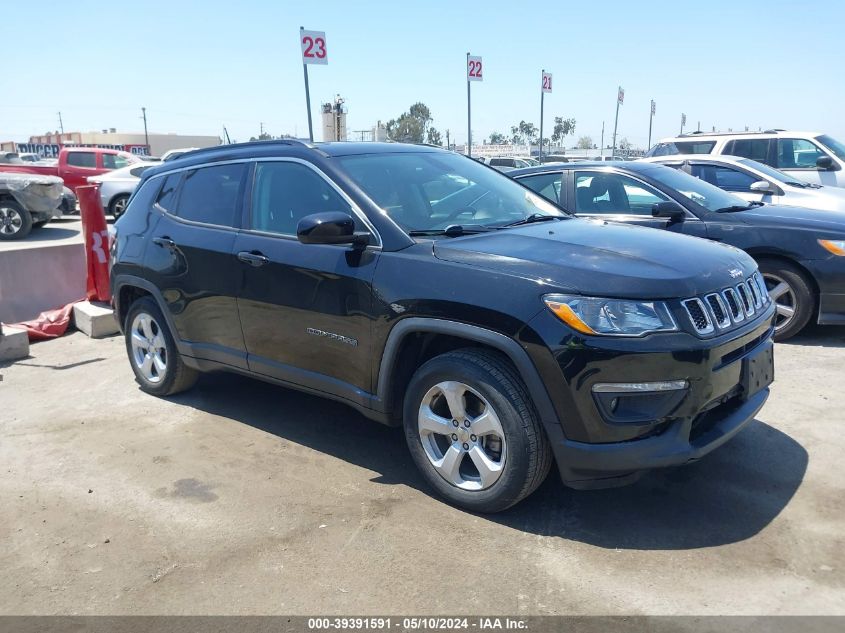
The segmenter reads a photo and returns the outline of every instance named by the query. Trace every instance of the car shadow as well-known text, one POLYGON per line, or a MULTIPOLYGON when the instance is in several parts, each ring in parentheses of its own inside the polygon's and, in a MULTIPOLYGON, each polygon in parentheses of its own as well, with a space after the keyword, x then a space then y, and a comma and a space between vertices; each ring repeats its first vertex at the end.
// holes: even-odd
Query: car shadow
POLYGON ((54 220, 42 227, 37 228, 33 228, 30 234, 21 241, 26 242, 45 242, 62 240, 78 236, 81 230, 68 229, 53 225, 54 220))
MULTIPOLYGON (((771 426, 756 420, 730 442, 699 462, 684 467, 650 472, 631 486, 607 490, 578 491, 563 487, 554 469, 544 484, 532 496, 503 513, 479 517, 522 531, 614 549, 669 550, 711 547, 746 540, 761 531, 781 512, 799 487, 808 466, 808 453, 793 439, 771 426)), ((402 430, 371 422, 345 405, 236 375, 212 374, 203 376, 195 389, 171 400, 239 422, 378 473, 372 481, 388 485, 403 484, 431 494, 408 454, 402 430)))
POLYGON ((845 326, 815 325, 810 325, 802 330, 799 334, 781 343, 785 345, 801 345, 840 348, 845 347, 845 326))

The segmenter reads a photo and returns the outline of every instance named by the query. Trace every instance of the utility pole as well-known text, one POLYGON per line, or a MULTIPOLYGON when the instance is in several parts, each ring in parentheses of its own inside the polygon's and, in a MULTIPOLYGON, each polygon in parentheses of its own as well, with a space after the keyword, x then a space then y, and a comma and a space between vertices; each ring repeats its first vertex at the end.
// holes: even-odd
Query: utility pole
POLYGON ((446 130, 447 142, 447 150, 451 150, 450 135, 450 130, 448 129, 446 130))
POLYGON ((144 128, 145 144, 149 152, 149 143, 147 123, 146 112, 146 108, 142 106, 142 116, 144 124, 144 128))
POLYGON ((615 155, 618 124, 618 120, 619 108, 624 99, 624 91, 620 85, 618 89, 615 120, 612 147, 612 151, 611 160, 615 155))
POLYGON ((654 100, 651 100, 650 114, 649 127, 648 140, 647 149, 651 148, 652 129, 653 117, 654 117, 656 108, 654 100))
POLYGON ((225 125, 223 126, 224 136, 226 140, 226 144, 231 144, 231 140, 228 134, 228 132, 226 127, 225 125))
POLYGON ((605 128, 605 121, 603 121, 602 124, 601 140, 600 147, 600 159, 603 159, 604 142, 605 128))
POLYGON ((682 112, 681 117, 680 135, 683 135, 683 130, 686 123, 686 114, 682 112))
POLYGON ((262 136, 263 138, 264 133, 263 122, 260 122, 260 135, 259 137, 260 141, 262 136))
POLYGON ((64 130, 61 112, 59 110, 58 115, 59 125, 61 134, 64 134, 64 130))

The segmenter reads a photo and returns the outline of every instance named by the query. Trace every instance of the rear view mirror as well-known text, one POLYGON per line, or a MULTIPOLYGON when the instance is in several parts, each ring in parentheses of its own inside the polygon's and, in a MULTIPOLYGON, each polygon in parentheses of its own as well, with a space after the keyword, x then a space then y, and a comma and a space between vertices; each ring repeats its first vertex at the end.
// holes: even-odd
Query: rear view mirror
POLYGON ((672 201, 666 201, 662 202, 656 203, 652 206, 652 217, 667 218, 673 221, 682 221, 685 217, 686 213, 683 207, 679 203, 672 201))
POLYGON ((304 244, 353 244, 357 246, 365 246, 369 241, 369 233, 356 233, 354 221, 352 217, 345 213, 339 212, 325 212, 304 216, 297 225, 297 239, 304 244))
POLYGON ((750 185, 750 190, 753 192, 763 194, 773 194, 775 193, 771 184, 767 181, 756 181, 750 185))
POLYGON ((829 156, 823 155, 825 156, 819 156, 816 161, 816 165, 819 169, 826 170, 830 170, 834 169, 833 159, 829 156))

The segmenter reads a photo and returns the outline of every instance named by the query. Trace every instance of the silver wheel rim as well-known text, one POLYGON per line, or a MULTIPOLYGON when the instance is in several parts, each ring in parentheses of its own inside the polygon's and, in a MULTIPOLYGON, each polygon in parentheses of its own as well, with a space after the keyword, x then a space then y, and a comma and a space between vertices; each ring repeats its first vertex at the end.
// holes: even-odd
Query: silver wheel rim
POLYGON ((769 295, 776 305, 776 311, 775 330, 780 331, 787 327, 792 321, 794 317, 796 309, 796 298, 791 286, 780 276, 770 273, 764 273, 763 275, 769 295))
POLYGON ((506 462, 507 448, 503 428, 496 412, 486 399, 467 385, 457 381, 444 381, 433 386, 425 395, 419 408, 418 419, 418 429, 422 446, 429 461, 439 475, 450 484, 465 490, 477 491, 489 488, 500 478, 506 462))
POLYGON ((123 214, 126 207, 127 202, 128 198, 122 197, 114 202, 113 209, 113 217, 118 217, 123 214))
POLYGON ((23 219, 20 213, 15 208, 0 206, 0 232, 6 235, 12 235, 20 231, 23 224, 23 219))
POLYGON ((133 362, 144 379, 154 385, 164 379, 167 369, 167 352, 164 337, 160 327, 154 318, 146 313, 139 313, 133 320, 130 330, 130 338, 133 362))

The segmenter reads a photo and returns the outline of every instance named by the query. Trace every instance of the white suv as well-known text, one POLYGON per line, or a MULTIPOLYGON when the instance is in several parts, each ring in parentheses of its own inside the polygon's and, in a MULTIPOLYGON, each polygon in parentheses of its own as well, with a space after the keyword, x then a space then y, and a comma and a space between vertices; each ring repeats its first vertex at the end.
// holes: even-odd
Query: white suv
POLYGON ((764 132, 726 133, 693 133, 661 140, 647 152, 646 157, 668 156, 678 154, 713 154, 745 157, 768 165, 807 182, 845 188, 845 145, 826 134, 777 130, 768 130, 764 132))

